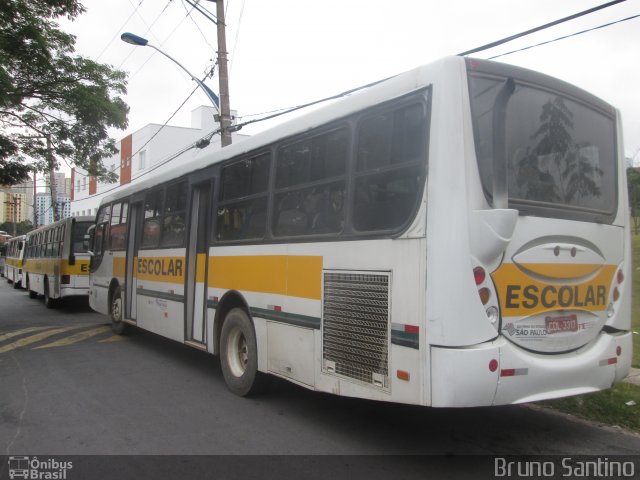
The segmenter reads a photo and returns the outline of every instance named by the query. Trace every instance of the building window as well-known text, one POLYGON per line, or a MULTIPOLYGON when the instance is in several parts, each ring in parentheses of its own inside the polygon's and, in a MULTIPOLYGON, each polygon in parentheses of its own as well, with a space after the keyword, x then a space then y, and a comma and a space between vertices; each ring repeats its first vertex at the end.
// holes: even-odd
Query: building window
POLYGON ((144 151, 139 152, 139 163, 138 167, 140 171, 146 167, 146 151, 142 150, 144 151))

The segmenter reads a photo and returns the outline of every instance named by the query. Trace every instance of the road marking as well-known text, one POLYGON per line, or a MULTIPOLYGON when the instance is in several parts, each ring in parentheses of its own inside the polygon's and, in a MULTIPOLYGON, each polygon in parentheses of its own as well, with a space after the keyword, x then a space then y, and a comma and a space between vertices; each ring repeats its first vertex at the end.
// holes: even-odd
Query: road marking
POLYGON ((125 337, 121 335, 114 335, 112 336, 107 338, 103 340, 101 340, 97 343, 107 343, 121 341, 126 339, 128 337, 125 337))
POLYGON ((0 348, 0 353, 6 353, 6 352, 38 342, 57 334, 71 330, 81 328, 86 325, 81 326, 75 326, 59 328, 48 330, 38 334, 23 338, 0 348))
POLYGON ((5 341, 16 336, 36 331, 43 330, 50 327, 41 326, 43 327, 31 327, 18 330, 4 333, 0 333, 0 343, 5 341))
POLYGON ((99 327, 83 331, 62 339, 40 346, 33 348, 36 349, 41 349, 48 348, 65 346, 74 344, 85 340, 92 337, 108 331, 112 328, 108 326, 101 326, 99 327))

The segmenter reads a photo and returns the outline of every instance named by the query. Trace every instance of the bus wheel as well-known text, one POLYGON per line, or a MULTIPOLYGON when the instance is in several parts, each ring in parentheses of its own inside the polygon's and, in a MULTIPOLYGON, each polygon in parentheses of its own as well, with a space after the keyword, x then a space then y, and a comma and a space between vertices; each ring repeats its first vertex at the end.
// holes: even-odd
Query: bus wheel
POLYGON ((262 390, 267 381, 266 376, 258 372, 257 344, 255 332, 252 323, 244 309, 234 308, 226 315, 221 334, 221 365, 226 384, 233 393, 240 396, 245 396, 258 393, 262 390))
POLYGON ((111 325, 114 333, 118 335, 123 335, 125 332, 126 323, 123 320, 123 308, 121 290, 120 286, 117 286, 114 291, 111 297, 110 308, 111 325))
POLYGON ((44 289, 44 302, 46 307, 49 308, 54 308, 56 304, 56 300, 52 298, 51 299, 49 288, 49 282, 47 278, 45 278, 44 289))
POLYGON ((26 287, 28 291, 29 297, 30 298, 37 298, 38 295, 37 292, 31 290, 30 286, 30 282, 28 278, 27 277, 26 287))
POLYGON ((16 289, 20 288, 21 284, 21 282, 15 281, 13 283, 13 288, 16 289))

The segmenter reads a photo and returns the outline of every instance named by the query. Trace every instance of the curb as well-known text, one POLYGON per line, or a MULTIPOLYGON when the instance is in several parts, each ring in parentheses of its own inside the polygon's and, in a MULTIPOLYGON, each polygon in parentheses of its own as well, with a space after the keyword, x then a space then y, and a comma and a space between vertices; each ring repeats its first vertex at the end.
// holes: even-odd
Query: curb
POLYGON ((629 375, 624 379, 625 382, 633 384, 638 385, 640 386, 640 369, 636 368, 631 368, 629 375))

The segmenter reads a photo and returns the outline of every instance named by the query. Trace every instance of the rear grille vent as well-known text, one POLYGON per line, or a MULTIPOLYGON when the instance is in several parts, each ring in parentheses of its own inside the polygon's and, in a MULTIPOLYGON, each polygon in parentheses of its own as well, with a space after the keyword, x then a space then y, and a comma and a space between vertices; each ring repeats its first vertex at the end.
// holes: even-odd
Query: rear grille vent
POLYGON ((357 380, 378 387, 387 389, 389 385, 388 376, 389 325, 389 293, 390 275, 385 272, 325 272, 323 283, 324 288, 322 333, 323 337, 323 371, 357 380))

